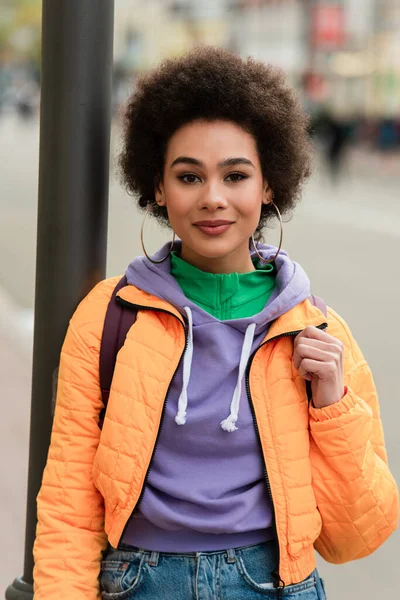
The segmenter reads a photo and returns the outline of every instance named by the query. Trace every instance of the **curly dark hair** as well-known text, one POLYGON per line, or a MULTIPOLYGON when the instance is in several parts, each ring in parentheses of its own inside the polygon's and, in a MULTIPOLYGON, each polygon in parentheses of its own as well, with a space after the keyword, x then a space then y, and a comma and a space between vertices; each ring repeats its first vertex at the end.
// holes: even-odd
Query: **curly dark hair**
MULTIPOLYGON (((299 198, 304 180, 310 175, 312 150, 308 132, 309 120, 295 92, 286 85, 283 73, 277 69, 251 58, 244 59, 221 48, 203 46, 179 58, 167 59, 156 68, 138 79, 135 90, 125 106, 122 148, 118 163, 122 182, 129 194, 138 196, 139 207, 144 208, 155 201, 154 189, 156 182, 162 178, 165 153, 169 139, 181 126, 196 120, 226 120, 234 122, 253 135, 256 141, 263 175, 274 192, 275 202, 283 215, 289 213, 299 198)), ((255 237, 262 240, 261 231, 274 212, 273 207, 263 205, 255 237)), ((153 214, 161 223, 168 224, 167 209, 156 205, 153 214)))

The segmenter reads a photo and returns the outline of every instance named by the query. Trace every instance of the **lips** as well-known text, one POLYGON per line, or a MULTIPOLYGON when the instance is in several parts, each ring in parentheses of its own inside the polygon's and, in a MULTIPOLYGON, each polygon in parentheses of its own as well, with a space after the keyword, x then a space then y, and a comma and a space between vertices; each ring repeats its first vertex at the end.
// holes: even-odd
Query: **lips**
POLYGON ((204 221, 199 221, 194 223, 195 226, 212 227, 216 227, 224 225, 229 225, 233 223, 231 221, 223 220, 202 220, 204 221))
POLYGON ((193 224, 204 234, 208 236, 215 236, 220 235, 227 231, 233 223, 231 221, 221 220, 206 220, 204 221, 200 221, 193 224))

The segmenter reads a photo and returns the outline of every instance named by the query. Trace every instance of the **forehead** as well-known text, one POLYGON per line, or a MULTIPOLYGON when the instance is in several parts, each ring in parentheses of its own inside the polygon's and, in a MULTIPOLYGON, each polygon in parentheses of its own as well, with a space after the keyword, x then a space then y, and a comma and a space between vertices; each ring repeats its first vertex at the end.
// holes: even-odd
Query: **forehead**
POLYGON ((229 121, 207 121, 199 120, 184 125, 172 135, 167 146, 166 161, 171 163, 179 154, 196 158, 207 164, 218 162, 229 157, 242 156, 256 161, 258 156, 256 142, 253 136, 236 123, 229 121))

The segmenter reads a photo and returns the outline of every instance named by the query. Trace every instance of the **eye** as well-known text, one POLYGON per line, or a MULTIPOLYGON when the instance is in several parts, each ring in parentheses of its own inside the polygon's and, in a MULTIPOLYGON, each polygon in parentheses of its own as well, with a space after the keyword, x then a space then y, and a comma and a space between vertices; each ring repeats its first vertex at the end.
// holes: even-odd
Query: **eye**
POLYGON ((234 173, 230 173, 226 178, 226 180, 232 182, 237 183, 248 178, 248 175, 242 174, 244 173, 235 172, 234 173))
POLYGON ((198 182, 196 181, 200 181, 200 178, 196 175, 192 173, 187 173, 178 177, 179 180, 186 184, 192 184, 198 182))

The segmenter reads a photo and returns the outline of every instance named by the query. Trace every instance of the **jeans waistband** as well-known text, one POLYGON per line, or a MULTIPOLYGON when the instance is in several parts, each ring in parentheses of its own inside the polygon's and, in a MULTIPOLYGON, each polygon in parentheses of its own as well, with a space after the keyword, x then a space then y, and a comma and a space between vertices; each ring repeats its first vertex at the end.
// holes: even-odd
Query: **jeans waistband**
POLYGON ((122 543, 118 546, 118 551, 130 553, 128 552, 142 553, 146 555, 146 562, 151 566, 158 566, 159 556, 186 557, 197 558, 201 556, 214 556, 219 555, 225 557, 228 563, 235 563, 237 558, 237 552, 242 552, 258 550, 268 553, 274 554, 277 553, 277 545, 275 540, 269 541, 258 544, 215 551, 187 552, 176 553, 170 552, 160 552, 152 550, 144 549, 132 546, 122 543))

